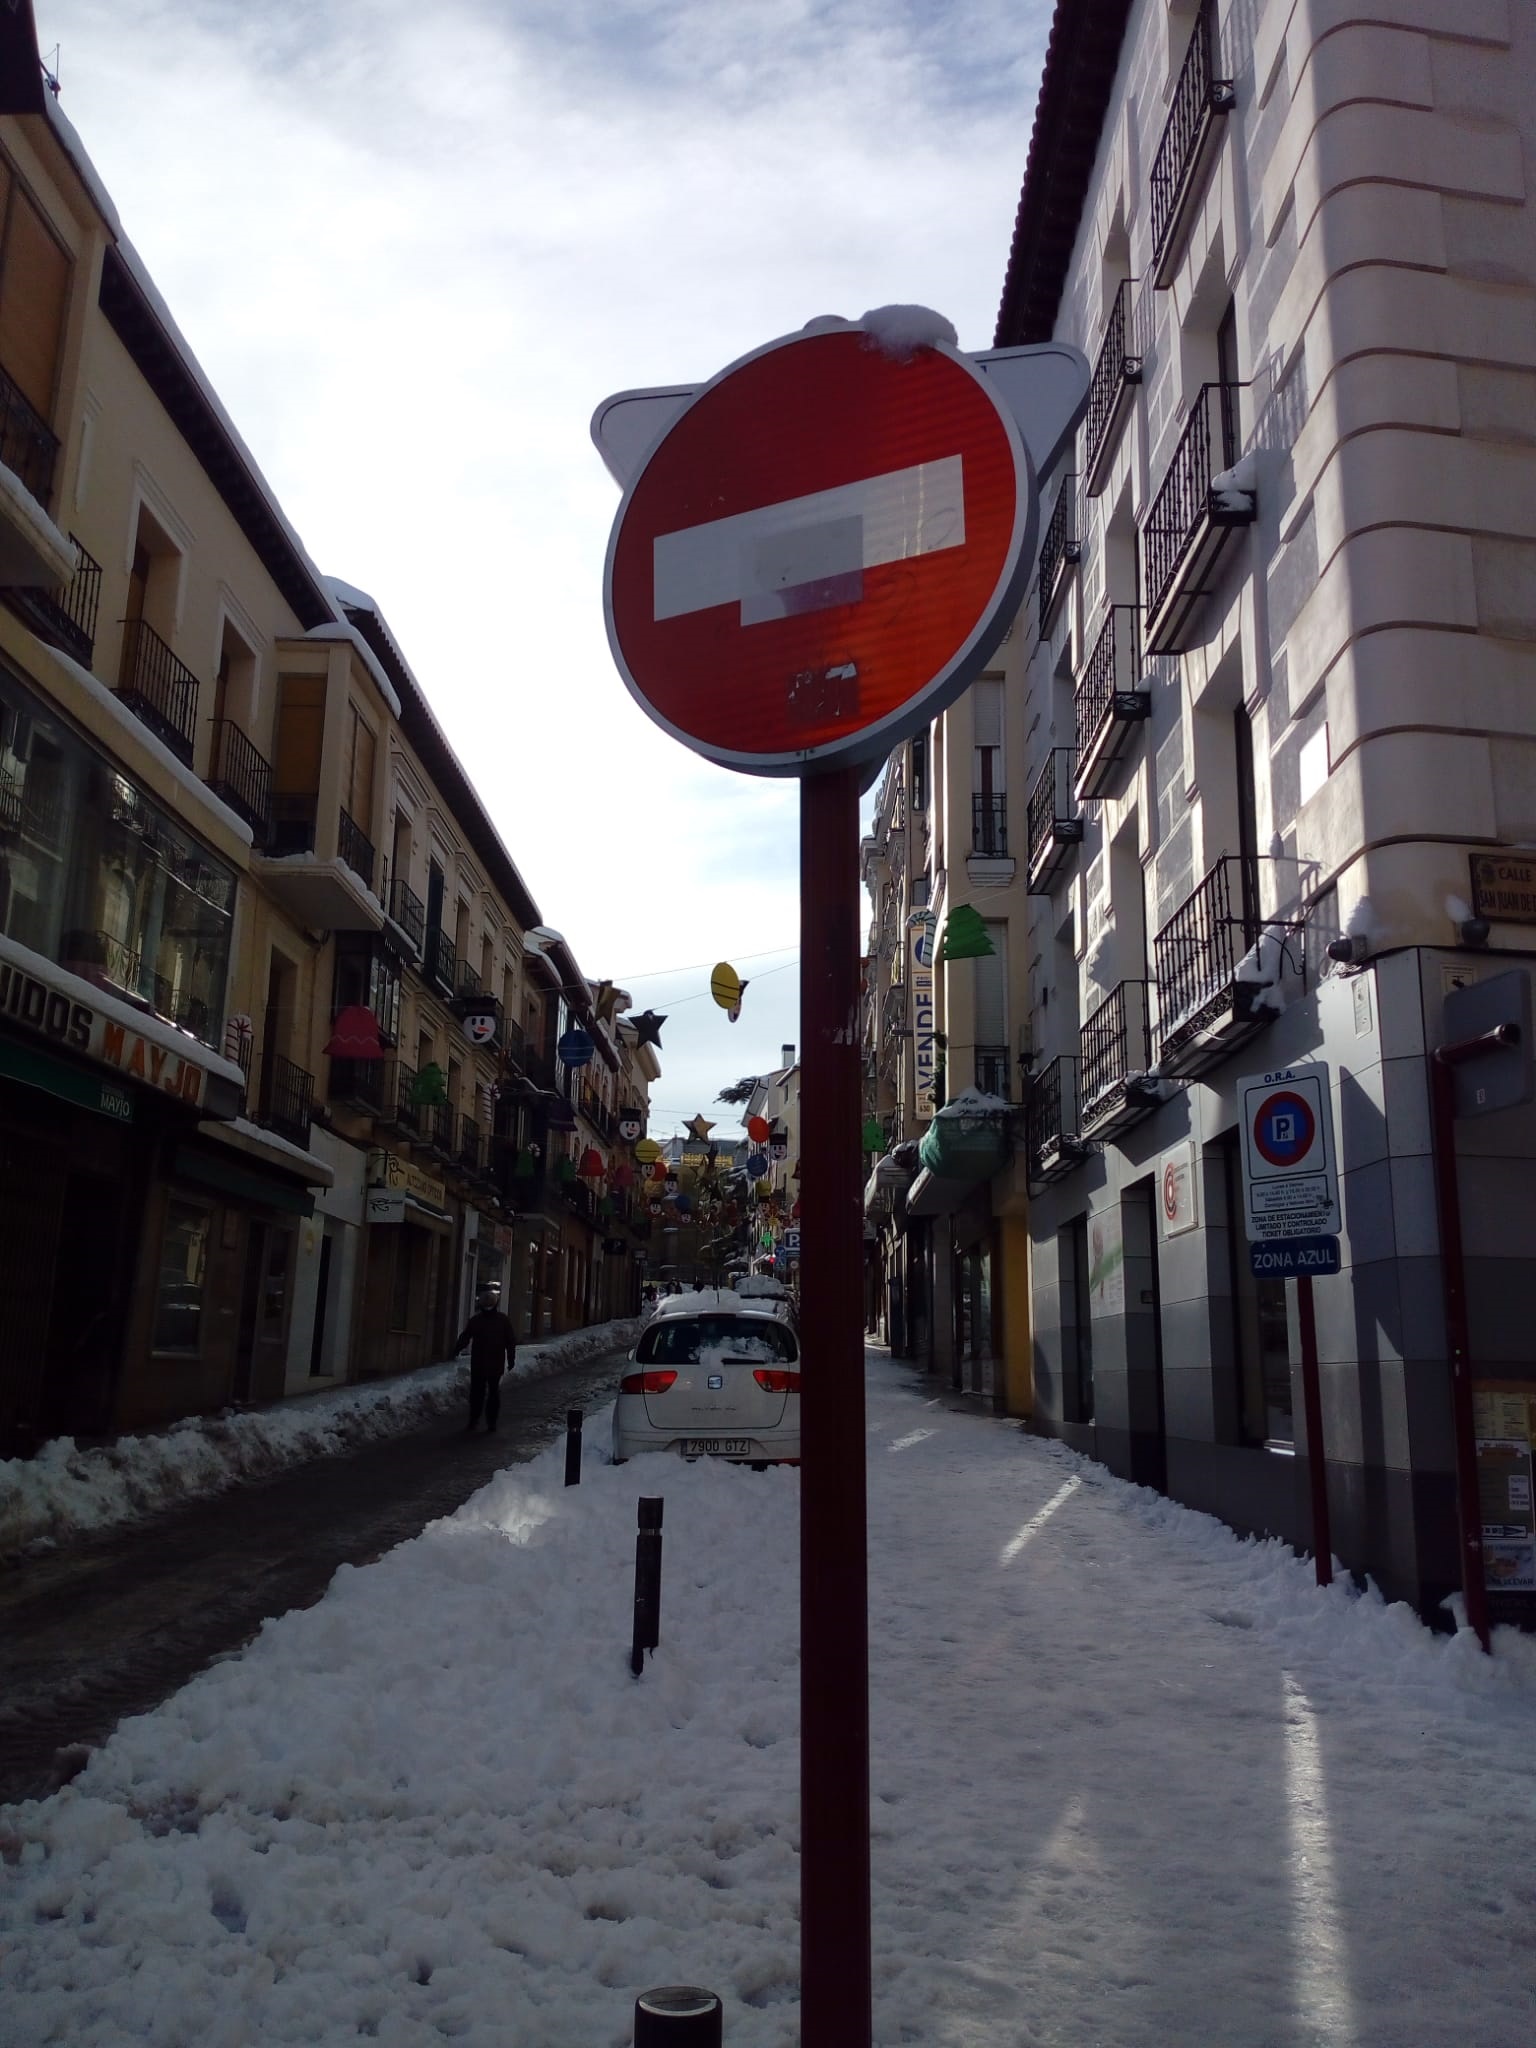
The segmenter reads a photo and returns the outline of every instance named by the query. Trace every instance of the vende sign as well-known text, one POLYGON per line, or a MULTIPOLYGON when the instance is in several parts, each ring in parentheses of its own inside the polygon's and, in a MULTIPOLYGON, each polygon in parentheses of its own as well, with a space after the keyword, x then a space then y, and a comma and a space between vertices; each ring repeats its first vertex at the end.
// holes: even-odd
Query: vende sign
POLYGON ((1036 469, 1070 431, 1088 382, 1083 358, 1057 345, 972 358, 940 342, 894 356, 860 326, 782 337, 732 365, 698 391, 622 394, 598 409, 593 437, 626 488, 607 554, 604 601, 611 647, 626 684, 652 718, 699 753, 726 766, 775 775, 876 758, 933 717, 977 675, 1016 611, 1032 568, 1038 513, 1036 469), (641 450, 643 420, 659 423, 659 435, 641 450))

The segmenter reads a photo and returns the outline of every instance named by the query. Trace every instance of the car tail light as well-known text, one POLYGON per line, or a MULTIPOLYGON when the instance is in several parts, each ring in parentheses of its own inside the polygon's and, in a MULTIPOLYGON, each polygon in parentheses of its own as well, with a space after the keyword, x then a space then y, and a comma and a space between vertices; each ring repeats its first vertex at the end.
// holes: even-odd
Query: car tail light
POLYGON ((669 1390, 678 1376, 675 1371, 647 1371, 628 1374, 621 1379, 620 1392, 631 1394, 659 1394, 669 1390))
POLYGON ((798 1372, 780 1369, 756 1369, 753 1376, 760 1387, 770 1392, 799 1394, 800 1389, 800 1376, 798 1372))

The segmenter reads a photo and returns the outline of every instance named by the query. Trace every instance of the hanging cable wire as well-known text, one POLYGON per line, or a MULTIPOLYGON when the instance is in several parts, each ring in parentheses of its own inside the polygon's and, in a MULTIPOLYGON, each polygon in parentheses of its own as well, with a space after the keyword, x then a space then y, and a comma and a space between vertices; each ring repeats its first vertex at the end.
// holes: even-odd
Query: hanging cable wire
MULTIPOLYGON (((700 961, 660 970, 651 970, 630 974, 617 974, 609 977, 616 985, 625 986, 630 982, 657 978, 676 973, 690 972, 715 965, 716 961, 700 961)), ((799 949, 798 945, 766 949, 753 953, 734 956, 739 959, 750 960, 772 957, 776 954, 793 953, 798 959, 799 949)))

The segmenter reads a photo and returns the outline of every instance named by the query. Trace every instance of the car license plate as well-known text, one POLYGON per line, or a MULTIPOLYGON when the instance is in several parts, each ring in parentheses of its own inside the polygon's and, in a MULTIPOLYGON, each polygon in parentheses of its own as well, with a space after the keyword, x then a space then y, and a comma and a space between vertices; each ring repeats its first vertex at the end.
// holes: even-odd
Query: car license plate
POLYGON ((722 1455, 727 1456, 747 1456, 752 1448, 749 1439, 718 1437, 683 1439, 681 1449, 685 1457, 722 1455))

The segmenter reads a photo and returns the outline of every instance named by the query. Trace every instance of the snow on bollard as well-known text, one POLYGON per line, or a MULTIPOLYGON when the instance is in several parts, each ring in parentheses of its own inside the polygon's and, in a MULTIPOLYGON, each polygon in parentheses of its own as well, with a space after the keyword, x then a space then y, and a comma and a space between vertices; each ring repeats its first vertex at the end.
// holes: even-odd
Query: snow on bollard
POLYGON ((663 1497, 640 1497, 637 1504, 638 1524, 636 1551, 633 1636, 630 1669, 635 1678, 642 1674, 645 1651, 655 1649, 659 1643, 659 1615, 661 1583, 662 1529, 664 1502, 663 1497))
POLYGON ((579 1409, 567 1410, 565 1485, 569 1487, 581 1483, 583 1410, 579 1409))
POLYGON ((719 1997, 705 1989, 691 1986, 666 1986, 645 1992, 636 2000, 633 2048, 721 2048, 723 2037, 723 2007, 719 1997))

